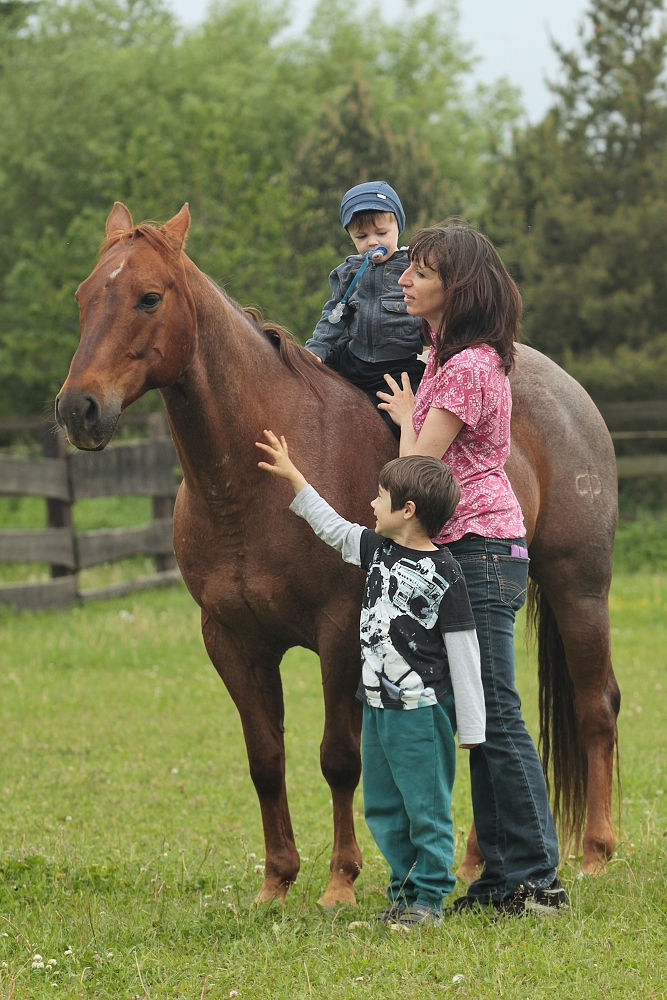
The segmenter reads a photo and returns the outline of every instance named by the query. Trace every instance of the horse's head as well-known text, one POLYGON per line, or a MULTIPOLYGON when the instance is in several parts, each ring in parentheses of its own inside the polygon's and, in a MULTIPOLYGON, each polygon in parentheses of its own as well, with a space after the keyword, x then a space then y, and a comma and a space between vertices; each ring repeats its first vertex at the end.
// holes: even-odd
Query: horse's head
POLYGON ((134 227, 129 210, 117 201, 107 220, 105 245, 99 262, 90 276, 79 286, 76 295, 80 311, 81 338, 66 380, 56 400, 56 420, 66 430, 69 441, 80 449, 97 450, 103 449, 112 437, 122 410, 148 390, 173 384, 183 372, 192 354, 196 331, 195 305, 187 283, 182 251, 190 221, 187 203, 171 220, 160 227, 144 224, 134 227))

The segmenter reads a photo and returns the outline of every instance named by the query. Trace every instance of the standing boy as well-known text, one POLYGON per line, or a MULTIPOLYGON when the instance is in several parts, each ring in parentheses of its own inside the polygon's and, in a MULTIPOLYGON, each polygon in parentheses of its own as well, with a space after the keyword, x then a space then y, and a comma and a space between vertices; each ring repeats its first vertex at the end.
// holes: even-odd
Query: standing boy
MULTIPOLYGON (((305 348, 366 393, 377 408, 377 391, 386 391, 385 374, 390 374, 400 383, 403 370, 408 374, 415 393, 425 369, 422 360, 421 319, 408 315, 399 278, 409 265, 406 248, 398 248, 399 235, 405 226, 405 213, 396 191, 383 180, 357 184, 343 196, 340 213, 341 222, 355 245, 357 253, 348 257, 329 274, 332 296, 323 307, 322 316, 305 348)), ((396 437, 400 438, 400 430, 386 412, 379 410, 396 437)))
POLYGON ((290 482, 296 495, 290 509, 307 521, 318 536, 341 553, 344 560, 362 567, 367 573, 361 616, 362 677, 357 695, 364 703, 362 730, 362 770, 366 821, 391 870, 387 907, 377 920, 408 926, 439 922, 443 899, 454 889, 451 795, 455 772, 455 733, 458 726, 460 745, 468 749, 485 741, 485 713, 477 636, 463 573, 447 548, 435 546, 431 540, 455 512, 460 490, 444 462, 428 456, 407 456, 390 461, 381 469, 378 496, 371 503, 376 519, 376 531, 346 521, 311 487, 289 458, 286 441, 265 430, 266 442, 256 443, 274 462, 259 462, 260 467, 290 482))

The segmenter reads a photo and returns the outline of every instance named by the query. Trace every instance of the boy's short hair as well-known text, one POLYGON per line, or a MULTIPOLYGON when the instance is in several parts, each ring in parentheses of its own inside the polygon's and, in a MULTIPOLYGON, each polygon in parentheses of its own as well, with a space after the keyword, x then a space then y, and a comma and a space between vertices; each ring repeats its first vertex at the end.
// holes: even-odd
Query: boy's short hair
POLYGON ((442 460, 429 456, 410 455, 397 458, 385 464, 379 474, 379 485, 390 494, 392 511, 402 509, 409 499, 415 504, 415 515, 430 538, 436 537, 455 511, 460 499, 460 488, 447 465, 442 460))
POLYGON ((373 210, 363 210, 355 212, 346 228, 349 233, 351 228, 357 229, 361 229, 370 224, 374 224, 384 216, 393 216, 397 222, 395 214, 391 211, 384 212, 373 210))

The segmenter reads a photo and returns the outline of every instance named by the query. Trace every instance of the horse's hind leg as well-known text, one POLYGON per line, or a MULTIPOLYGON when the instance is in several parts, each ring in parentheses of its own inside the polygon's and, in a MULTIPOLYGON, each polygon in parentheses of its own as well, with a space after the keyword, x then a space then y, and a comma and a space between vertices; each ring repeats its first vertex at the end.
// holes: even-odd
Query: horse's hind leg
POLYGON ((265 841, 265 878, 256 901, 265 902, 276 899, 283 903, 287 890, 296 879, 299 869, 299 857, 296 847, 289 813, 285 783, 284 718, 284 705, 279 667, 281 655, 265 652, 252 653, 242 646, 231 632, 202 612, 202 633, 209 656, 225 684, 240 714, 247 751, 251 776, 259 798, 265 841))
MULTIPOLYGON (((579 832, 581 810, 577 811, 577 800, 587 785, 587 820, 583 838, 582 871, 591 874, 601 871, 615 849, 616 843, 612 819, 613 764, 616 741, 616 721, 620 705, 620 693, 611 667, 609 617, 607 595, 577 593, 576 577, 580 568, 570 565, 560 567, 560 586, 554 586, 554 575, 549 579, 549 602, 554 613, 573 689, 578 733, 567 732, 568 724, 558 705, 552 705, 552 724, 557 722, 561 711, 561 733, 552 733, 552 742, 560 740, 560 777, 555 785, 570 789, 570 818, 575 819, 570 825, 576 841, 579 832), (578 741, 584 757, 581 786, 578 792, 568 767, 576 774, 579 765, 575 759, 578 741)), ((553 701, 571 701, 571 690, 561 687, 560 694, 552 688, 553 701)), ((549 605, 541 613, 541 630, 548 632, 549 605)), ((552 634, 552 660, 559 660, 558 637, 552 634)))
POLYGON ((467 838, 465 855, 456 873, 458 877, 470 883, 479 878, 484 867, 484 859, 477 841, 475 825, 473 823, 467 838))
MULTIPOLYGON (((359 648, 357 643, 342 639, 338 626, 332 636, 321 636, 318 643, 321 661, 325 709, 325 727, 320 749, 321 769, 331 791, 333 807, 334 839, 328 888, 318 902, 323 908, 342 904, 356 905, 353 883, 361 869, 362 857, 355 836, 353 813, 353 798, 361 773, 360 740, 362 705, 355 697, 359 676, 359 648)), ((354 635, 358 629, 358 610, 350 626, 354 635)))

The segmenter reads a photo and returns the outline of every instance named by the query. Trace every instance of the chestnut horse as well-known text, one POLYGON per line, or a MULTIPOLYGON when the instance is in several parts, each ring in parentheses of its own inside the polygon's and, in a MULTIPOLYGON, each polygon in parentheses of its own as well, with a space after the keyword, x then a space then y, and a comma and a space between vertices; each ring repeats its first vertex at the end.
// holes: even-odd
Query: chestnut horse
MULTIPOLYGON (((81 317, 81 340, 56 403, 56 418, 76 447, 99 451, 111 440, 121 411, 149 389, 160 388, 183 473, 174 516, 174 548, 186 585, 202 611, 202 630, 207 651, 240 712, 252 779, 259 796, 266 847, 265 878, 259 899, 282 899, 300 870, 286 797, 281 659, 287 649, 300 644, 320 655, 326 719, 320 754, 322 771, 332 792, 334 831, 330 881, 320 904, 354 903, 354 882, 362 863, 353 825, 353 795, 359 779, 361 704, 354 698, 360 671, 358 625, 363 578, 288 510, 291 488, 258 470, 255 444, 265 427, 286 435, 302 472, 345 518, 369 524, 379 468, 397 453, 394 438, 363 394, 314 360, 280 328, 257 322, 203 274, 182 251, 190 221, 187 205, 164 226, 134 225, 128 209, 117 202, 107 220, 107 239, 98 265, 77 291, 81 317)), ((512 380, 514 399, 512 456, 507 468, 525 514, 536 594, 543 757, 550 768, 557 812, 569 835, 580 833, 588 804, 583 869, 594 871, 616 846, 611 819, 612 777, 619 695, 611 665, 607 599, 616 513, 615 455, 603 421, 585 392, 556 365, 528 347, 520 347, 512 380)))

